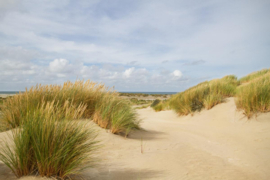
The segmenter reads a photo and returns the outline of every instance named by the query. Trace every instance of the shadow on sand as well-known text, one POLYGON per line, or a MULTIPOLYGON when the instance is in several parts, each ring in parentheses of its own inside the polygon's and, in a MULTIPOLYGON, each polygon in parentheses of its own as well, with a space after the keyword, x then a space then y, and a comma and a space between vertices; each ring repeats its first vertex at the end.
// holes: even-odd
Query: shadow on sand
POLYGON ((136 139, 140 140, 141 139, 146 140, 163 139, 166 137, 166 133, 157 131, 147 130, 141 129, 143 130, 138 130, 133 132, 129 134, 127 138, 130 139, 136 139))
MULTIPOLYGON (((86 172, 82 174, 82 179, 101 180, 140 180, 153 179, 162 177, 162 172, 153 170, 145 170, 147 169, 142 170, 138 170, 126 168, 118 169, 120 170, 112 169, 106 169, 108 168, 101 170, 95 170, 93 169, 86 172)), ((77 180, 77 178, 73 179, 76 180, 77 180)))
POLYGON ((3 180, 1 179, 6 180, 13 180, 17 179, 16 177, 13 173, 6 165, 1 162, 0 163, 0 179, 3 180))

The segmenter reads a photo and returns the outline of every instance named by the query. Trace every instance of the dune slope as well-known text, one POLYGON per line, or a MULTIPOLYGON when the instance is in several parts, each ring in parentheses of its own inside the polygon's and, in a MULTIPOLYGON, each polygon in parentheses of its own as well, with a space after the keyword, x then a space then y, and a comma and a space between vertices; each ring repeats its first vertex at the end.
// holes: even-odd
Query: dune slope
MULTIPOLYGON (((108 179, 112 180, 127 179, 131 180, 144 179, 187 179, 194 180, 199 179, 212 180, 210 179, 239 180, 266 180, 270 178, 270 113, 261 114, 255 119, 251 119, 247 120, 241 113, 236 111, 236 107, 233 98, 228 98, 226 103, 220 104, 208 111, 204 110, 192 116, 179 117, 172 111, 155 112, 150 108, 137 110, 142 120, 142 126, 143 130, 132 133, 128 139, 108 133, 103 129, 100 130, 100 138, 104 145, 101 150, 100 155, 101 162, 98 167, 86 170, 82 175, 84 179, 90 179, 99 180, 108 179)), ((14 178, 7 168, 2 164, 0 164, 0 179, 8 179, 14 178)), ((0 136, 5 135, 2 132, 0 136)))

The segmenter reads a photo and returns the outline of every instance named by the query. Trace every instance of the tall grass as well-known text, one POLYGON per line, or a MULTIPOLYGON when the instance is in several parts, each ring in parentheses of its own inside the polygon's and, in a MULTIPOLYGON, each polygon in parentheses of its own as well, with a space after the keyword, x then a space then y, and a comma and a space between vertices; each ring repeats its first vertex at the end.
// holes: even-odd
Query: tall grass
POLYGON ((261 72, 259 77, 257 73, 255 73, 257 78, 252 80, 250 83, 242 86, 239 86, 237 90, 235 102, 238 109, 242 109, 244 110, 244 114, 249 118, 254 114, 258 113, 259 112, 266 112, 270 111, 270 70, 268 73, 264 73, 264 74, 261 72))
POLYGON ((234 96, 238 82, 236 76, 232 75, 228 76, 226 76, 220 79, 216 79, 211 81, 210 82, 206 81, 195 86, 185 91, 172 96, 169 100, 169 104, 171 108, 175 110, 179 115, 186 115, 194 113, 195 111, 199 111, 203 108, 205 108, 209 109, 216 105, 217 104, 221 103, 225 97, 227 97, 234 96))
POLYGON ((6 140, 2 146, 0 152, 0 160, 4 162, 13 172, 18 177, 29 175, 34 175, 39 174, 40 176, 55 177, 64 179, 69 177, 74 174, 78 174, 83 169, 93 165, 94 153, 98 145, 96 139, 95 141, 96 134, 86 123, 75 121, 69 121, 72 119, 76 119, 81 118, 87 106, 82 104, 79 108, 66 101, 63 108, 59 108, 59 106, 53 102, 42 102, 39 108, 30 111, 22 117, 19 125, 20 127, 12 130, 12 136, 10 137, 14 143, 10 143, 6 140))
MULTIPOLYGON (((6 127, 6 129, 15 128, 19 125, 28 112, 40 108, 40 102, 54 102, 54 106, 60 109, 64 107, 64 105, 67 100, 73 104, 71 106, 78 107, 83 103, 86 107, 82 115, 83 118, 93 118, 96 111, 103 114, 101 119, 104 121, 112 121, 112 112, 108 106, 113 105, 117 102, 122 102, 118 94, 110 90, 102 84, 98 84, 90 81, 76 81, 75 83, 69 82, 65 82, 63 86, 59 85, 50 85, 44 86, 38 85, 27 90, 23 93, 18 94, 8 99, 3 103, 2 108, 2 116, 0 120, 6 127), (103 112, 101 112, 101 108, 103 112)), ((122 132, 126 133, 130 131, 133 127, 137 127, 139 122, 136 119, 136 115, 133 111, 127 110, 119 122, 124 119, 124 125, 118 130, 114 130, 111 132, 122 132)), ((122 111, 119 105, 114 111, 122 111)), ((129 107, 131 106, 127 104, 121 103, 129 107)), ((124 108, 124 105, 120 106, 124 108)), ((127 107, 124 109, 128 109, 127 107)))
POLYGON ((157 112, 170 109, 169 105, 167 100, 164 100, 162 101, 158 99, 156 99, 151 105, 152 108, 157 112))
POLYGON ((270 72, 270 69, 262 69, 262 70, 254 72, 250 74, 249 74, 246 76, 239 79, 239 83, 241 84, 246 83, 252 81, 252 80, 262 76, 270 72))
POLYGON ((100 126, 107 129, 111 129, 111 132, 115 134, 116 133, 123 133, 127 136, 131 129, 138 129, 139 127, 139 122, 137 119, 137 115, 134 109, 130 106, 128 101, 123 99, 121 99, 116 96, 109 94, 105 94, 96 105, 96 109, 93 118, 94 122, 95 122, 100 126))

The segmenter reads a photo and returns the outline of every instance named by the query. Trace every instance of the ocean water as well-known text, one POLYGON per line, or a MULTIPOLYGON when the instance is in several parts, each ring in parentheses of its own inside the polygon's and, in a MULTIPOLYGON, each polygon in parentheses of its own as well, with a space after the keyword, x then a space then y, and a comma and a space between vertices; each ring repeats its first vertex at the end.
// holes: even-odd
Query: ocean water
MULTIPOLYGON (((124 92, 120 91, 120 93, 134 93, 149 94, 175 94, 178 92, 124 92)), ((18 94, 20 91, 1 91, 0 90, 0 94, 18 94)), ((21 92, 25 92, 23 91, 21 91, 21 92)))
POLYGON ((147 94, 175 94, 179 92, 121 92, 120 90, 120 93, 132 93, 136 94, 134 93, 138 94, 136 93, 147 94))
POLYGON ((0 94, 18 94, 20 92, 25 92, 23 91, 0 91, 0 94))

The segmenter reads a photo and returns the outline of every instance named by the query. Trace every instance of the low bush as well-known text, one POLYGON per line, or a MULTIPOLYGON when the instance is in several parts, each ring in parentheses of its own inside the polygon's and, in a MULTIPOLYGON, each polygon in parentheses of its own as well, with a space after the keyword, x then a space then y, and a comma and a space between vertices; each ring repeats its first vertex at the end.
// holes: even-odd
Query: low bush
POLYGON ((154 100, 152 104, 149 106, 153 107, 160 103, 162 101, 158 99, 157 99, 155 100, 154 100))

